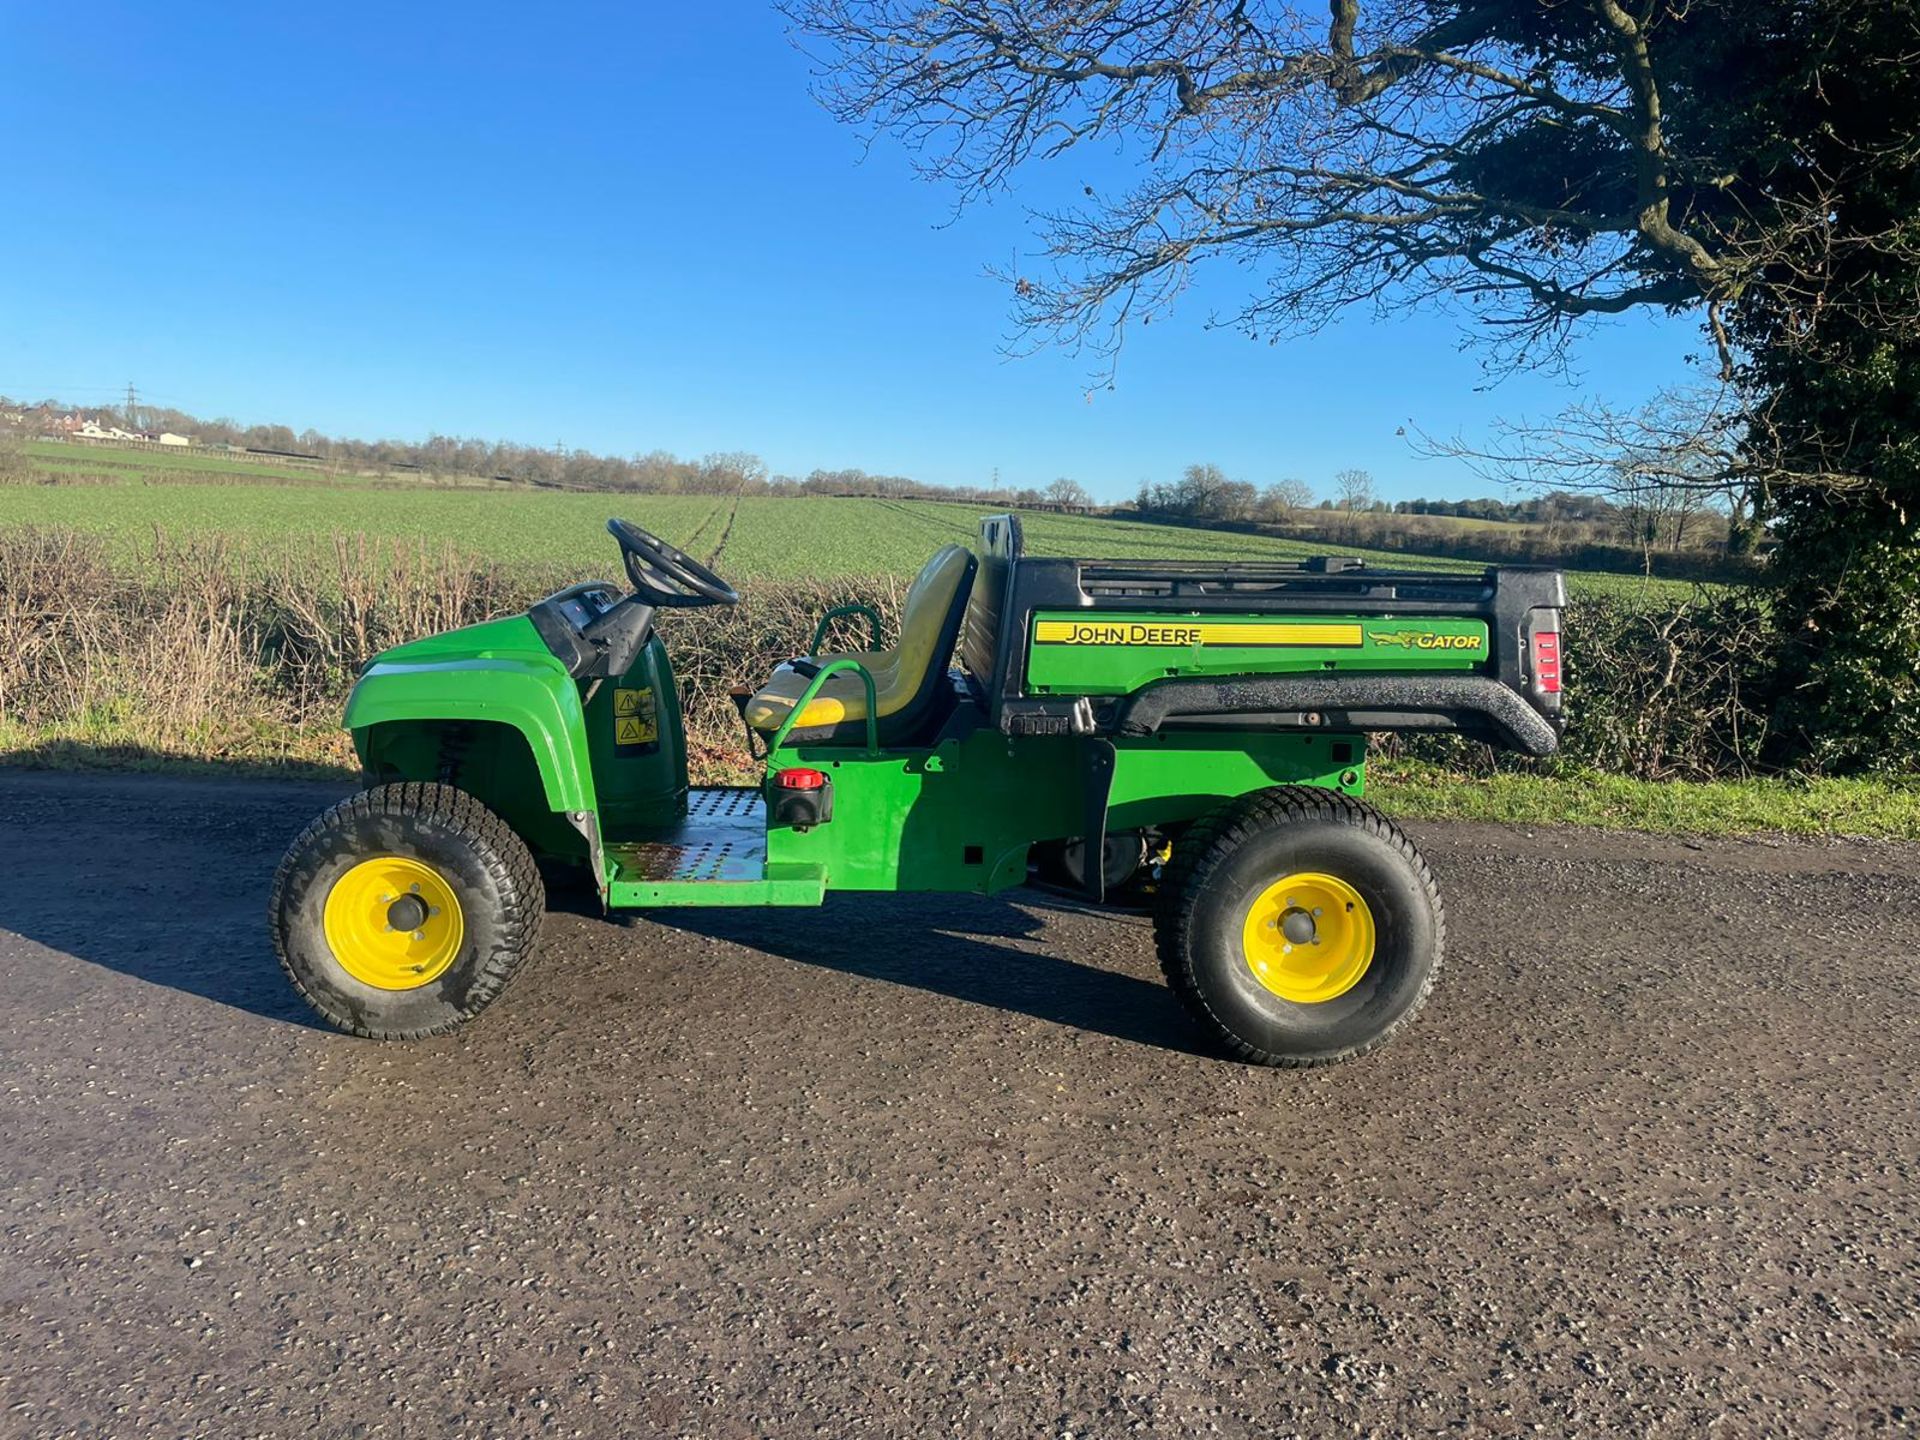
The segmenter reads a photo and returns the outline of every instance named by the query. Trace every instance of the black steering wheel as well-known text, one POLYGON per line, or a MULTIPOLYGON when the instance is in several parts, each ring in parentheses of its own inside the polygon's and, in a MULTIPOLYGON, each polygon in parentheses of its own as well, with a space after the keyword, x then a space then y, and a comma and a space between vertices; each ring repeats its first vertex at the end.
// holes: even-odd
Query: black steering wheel
POLYGON ((662 607, 691 607, 738 604, 739 594, 709 568, 664 541, 626 520, 610 519, 606 527, 620 545, 628 578, 640 595, 651 605, 662 607))

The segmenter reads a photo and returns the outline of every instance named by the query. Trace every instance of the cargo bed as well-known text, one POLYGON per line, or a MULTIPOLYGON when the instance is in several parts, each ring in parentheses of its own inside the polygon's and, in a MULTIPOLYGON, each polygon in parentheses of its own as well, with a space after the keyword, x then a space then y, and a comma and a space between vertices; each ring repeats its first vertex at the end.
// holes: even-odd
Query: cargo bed
POLYGON ((1558 638, 1566 588, 1559 572, 1507 567, 1436 571, 1374 569, 1357 560, 1325 557, 1294 564, 1076 560, 1022 555, 1018 521, 1004 516, 984 530, 981 586, 997 587, 996 650, 984 700, 995 724, 1009 735, 1062 733, 1128 735, 1221 726, 1311 731, 1455 731, 1539 757, 1555 750, 1562 725, 1558 638))

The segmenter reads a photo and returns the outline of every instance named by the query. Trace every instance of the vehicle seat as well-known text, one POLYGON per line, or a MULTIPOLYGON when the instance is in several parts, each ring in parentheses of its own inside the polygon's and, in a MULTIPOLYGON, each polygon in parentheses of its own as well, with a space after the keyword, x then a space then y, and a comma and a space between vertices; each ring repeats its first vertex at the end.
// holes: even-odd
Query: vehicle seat
MULTIPOLYGON (((925 565, 909 589, 902 612, 898 644, 890 649, 858 655, 874 678, 879 738, 884 745, 911 744, 931 733, 944 718, 954 696, 947 672, 972 586, 977 561, 966 547, 955 544, 942 547, 925 565)), ((789 738, 804 743, 865 743, 865 689, 857 672, 847 671, 831 676, 804 711, 789 738)), ((744 707, 745 721, 755 730, 769 735, 782 725, 811 681, 814 668, 841 656, 825 655, 810 660, 784 662, 744 707)))
POLYGON ((1017 515, 1007 514, 984 518, 977 550, 978 570, 967 605, 957 654, 962 666, 975 683, 981 697, 989 703, 997 679, 1001 623, 1013 570, 1023 553, 1023 535, 1017 515))

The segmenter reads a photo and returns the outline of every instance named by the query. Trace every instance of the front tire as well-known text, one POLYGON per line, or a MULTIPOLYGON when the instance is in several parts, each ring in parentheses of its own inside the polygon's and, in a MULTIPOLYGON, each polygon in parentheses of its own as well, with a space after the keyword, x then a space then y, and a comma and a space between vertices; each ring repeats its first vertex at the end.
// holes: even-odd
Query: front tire
POLYGON ((374 1039, 418 1039, 448 1030, 476 1015, 499 994, 532 952, 546 905, 541 877, 527 846, 505 822, 471 795, 444 784, 377 785, 329 809, 296 838, 276 872, 268 913, 276 952, 293 986, 321 1017, 342 1031, 374 1039))
POLYGON ((1413 1019, 1429 995, 1444 949, 1445 914, 1433 876, 1410 839, 1377 810, 1337 792, 1305 787, 1277 787, 1244 796, 1203 818, 1178 842, 1156 914, 1156 939, 1169 983, 1198 1021, 1239 1058, 1267 1066, 1310 1067, 1352 1059, 1382 1045, 1413 1019))

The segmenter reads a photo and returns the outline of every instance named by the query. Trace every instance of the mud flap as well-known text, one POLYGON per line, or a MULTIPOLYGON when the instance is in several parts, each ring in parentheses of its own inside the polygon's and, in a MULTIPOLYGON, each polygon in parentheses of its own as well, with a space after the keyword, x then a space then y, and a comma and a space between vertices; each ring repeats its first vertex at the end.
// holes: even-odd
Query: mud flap
POLYGON ((1112 741, 1104 738, 1086 738, 1082 748, 1084 853, 1088 858, 1083 867, 1085 893, 1096 905, 1105 901, 1105 847, 1110 794, 1116 766, 1116 748, 1112 741))
POLYGON ((582 836, 588 845, 590 871, 593 877, 602 913, 609 912, 609 881, 605 861, 605 851, 596 812, 584 810, 562 812, 568 824, 582 836))

